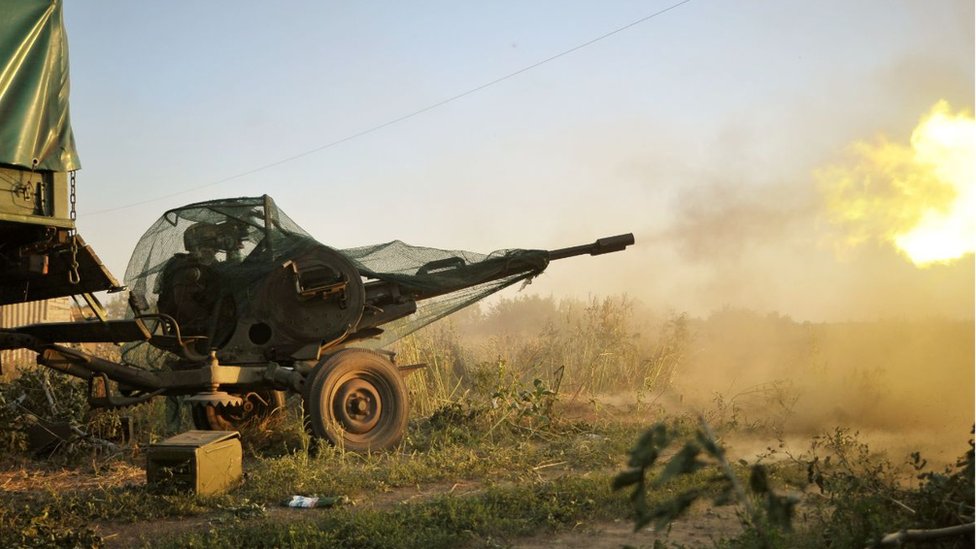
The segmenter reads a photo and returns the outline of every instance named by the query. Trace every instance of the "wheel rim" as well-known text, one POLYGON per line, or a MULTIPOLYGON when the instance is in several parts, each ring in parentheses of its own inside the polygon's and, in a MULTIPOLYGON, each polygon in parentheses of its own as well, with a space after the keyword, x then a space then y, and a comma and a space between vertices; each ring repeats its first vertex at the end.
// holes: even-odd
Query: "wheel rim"
POLYGON ((306 409, 308 427, 315 436, 352 451, 369 451, 390 449, 400 442, 407 426, 408 395, 401 375, 389 360, 372 351, 348 348, 321 360, 306 381, 303 397, 308 405, 306 409))
POLYGON ((361 377, 350 377, 339 382, 332 400, 333 404, 334 417, 348 433, 360 435, 370 432, 378 425, 382 416, 382 388, 377 386, 376 381, 361 377))

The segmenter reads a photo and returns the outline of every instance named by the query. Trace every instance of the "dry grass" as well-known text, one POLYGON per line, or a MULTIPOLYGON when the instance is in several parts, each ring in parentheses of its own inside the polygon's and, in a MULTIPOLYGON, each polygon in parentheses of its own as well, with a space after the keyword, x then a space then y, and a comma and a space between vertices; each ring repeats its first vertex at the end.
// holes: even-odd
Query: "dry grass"
POLYGON ((0 471, 0 492, 25 493, 42 489, 57 492, 66 492, 80 490, 100 490, 145 484, 145 470, 141 465, 118 459, 114 459, 103 466, 96 469, 89 468, 67 467, 49 469, 38 466, 36 461, 5 469, 0 471))

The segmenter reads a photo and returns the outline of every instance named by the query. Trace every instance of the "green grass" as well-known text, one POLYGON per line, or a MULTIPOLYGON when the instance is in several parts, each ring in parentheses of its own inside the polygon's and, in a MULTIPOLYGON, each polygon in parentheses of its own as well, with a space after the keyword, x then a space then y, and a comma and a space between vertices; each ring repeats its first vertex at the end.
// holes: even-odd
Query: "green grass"
POLYGON ((609 491, 609 478, 603 474, 587 478, 569 478, 507 486, 490 487, 474 495, 460 496, 440 496, 418 503, 397 505, 390 509, 336 509, 312 519, 284 520, 267 518, 255 521, 247 519, 223 525, 208 532, 182 535, 159 544, 164 547, 234 547, 247 546, 270 547, 299 546, 358 547, 455 547, 467 545, 506 545, 516 537, 572 526, 584 520, 616 518, 627 513, 623 500, 609 491))
MULTIPOLYGON (((396 452, 358 454, 327 446, 313 456, 301 449, 300 440, 277 440, 267 454, 252 446, 245 462, 246 480, 240 489, 226 495, 204 498, 181 494, 159 494, 147 491, 143 486, 111 486, 68 490, 40 484, 27 493, 4 493, 0 501, 0 546, 16 546, 36 522, 65 537, 86 534, 90 522, 137 522, 169 517, 226 516, 228 510, 275 506, 291 495, 346 495, 366 506, 377 496, 394 490, 441 483, 466 483, 483 488, 495 496, 480 505, 502 505, 508 485, 519 486, 526 484, 539 488, 538 494, 547 494, 546 479, 562 475, 578 494, 592 488, 591 500, 603 502, 610 496, 596 496, 607 489, 606 476, 620 464, 639 427, 609 423, 598 425, 563 422, 550 423, 543 435, 501 429, 489 437, 455 437, 450 426, 432 427, 428 419, 412 422, 408 437, 396 452), (587 479, 597 471, 601 480, 587 479)), ((429 513, 450 512, 477 513, 468 503, 450 499, 435 505, 429 513)), ((351 527, 364 528, 378 511, 365 513, 362 518, 347 518, 351 527)), ((408 521, 417 516, 400 510, 396 520, 408 521)), ((141 458, 134 458, 134 464, 141 464, 141 458)), ((357 507, 350 516, 360 514, 357 507)))

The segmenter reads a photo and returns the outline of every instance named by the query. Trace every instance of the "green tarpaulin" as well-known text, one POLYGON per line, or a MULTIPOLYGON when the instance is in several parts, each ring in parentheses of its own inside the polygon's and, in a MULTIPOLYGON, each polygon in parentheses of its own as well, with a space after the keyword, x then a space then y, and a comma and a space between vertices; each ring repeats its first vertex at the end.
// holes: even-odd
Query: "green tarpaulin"
POLYGON ((80 168, 69 118, 69 81, 67 41, 62 19, 62 0, 0 0, 0 163, 34 169, 64 172, 80 168))

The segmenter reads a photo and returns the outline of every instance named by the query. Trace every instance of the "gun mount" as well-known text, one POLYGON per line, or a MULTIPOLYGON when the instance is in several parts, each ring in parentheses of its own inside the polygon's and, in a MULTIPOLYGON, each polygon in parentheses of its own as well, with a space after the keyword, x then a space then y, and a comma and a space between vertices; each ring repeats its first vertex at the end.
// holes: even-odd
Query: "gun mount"
POLYGON ((139 314, 164 315, 179 332, 179 338, 153 340, 153 344, 192 362, 204 361, 212 351, 221 362, 240 364, 318 360, 324 353, 355 341, 375 340, 372 346, 381 346, 496 291, 541 273, 551 260, 621 250, 634 241, 632 235, 603 238, 591 244, 551 251, 511 249, 484 254, 411 246, 399 241, 339 251, 319 243, 277 208, 270 196, 209 201, 167 211, 141 238, 126 270, 125 283, 132 289, 132 303, 139 314))

